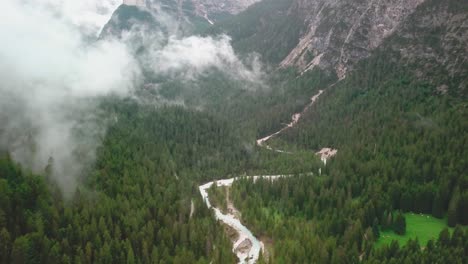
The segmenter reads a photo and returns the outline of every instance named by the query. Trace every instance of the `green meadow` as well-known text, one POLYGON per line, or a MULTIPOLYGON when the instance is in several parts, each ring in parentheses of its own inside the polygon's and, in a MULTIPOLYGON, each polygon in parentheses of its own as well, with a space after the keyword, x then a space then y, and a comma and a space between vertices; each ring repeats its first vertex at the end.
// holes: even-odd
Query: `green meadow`
MULTIPOLYGON (((405 213, 406 225, 406 235, 397 235, 394 231, 390 230, 384 230, 380 232, 380 237, 376 244, 377 247, 388 244, 395 240, 401 245, 406 244, 409 239, 413 239, 418 238, 419 242, 421 246, 425 246, 430 239, 437 239, 440 233, 444 228, 448 227, 446 223, 446 219, 440 219, 433 217, 429 215, 410 213, 405 213)), ((452 231, 453 227, 448 229, 452 231)))

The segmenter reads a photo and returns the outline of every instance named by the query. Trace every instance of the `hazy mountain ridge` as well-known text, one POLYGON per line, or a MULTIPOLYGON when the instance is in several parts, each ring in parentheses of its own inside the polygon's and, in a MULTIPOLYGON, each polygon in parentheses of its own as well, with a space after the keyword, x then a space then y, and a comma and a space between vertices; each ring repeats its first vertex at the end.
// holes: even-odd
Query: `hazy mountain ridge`
MULTIPOLYGON (((123 6, 128 6, 137 7, 142 11, 147 11, 154 14, 163 14, 163 16, 168 16, 173 19, 177 27, 186 27, 190 26, 195 27, 202 25, 204 27, 214 24, 214 22, 223 17, 240 13, 259 0, 243 0, 239 1, 229 0, 216 1, 212 0, 124 0, 123 3, 119 9, 123 6)), ((118 13, 114 13, 110 21, 114 20, 118 13)))
POLYGON ((146 27, 148 30, 155 31, 159 25, 155 18, 151 13, 144 9, 138 6, 124 4, 119 6, 112 16, 108 23, 104 27, 99 37, 108 37, 112 36, 121 37, 124 32, 131 31, 133 27, 146 27))
POLYGON ((203 16, 206 14, 209 16, 222 13, 237 14, 243 11, 251 5, 255 3, 261 1, 259 0, 217 0, 192 0, 192 1, 196 8, 197 14, 203 16))

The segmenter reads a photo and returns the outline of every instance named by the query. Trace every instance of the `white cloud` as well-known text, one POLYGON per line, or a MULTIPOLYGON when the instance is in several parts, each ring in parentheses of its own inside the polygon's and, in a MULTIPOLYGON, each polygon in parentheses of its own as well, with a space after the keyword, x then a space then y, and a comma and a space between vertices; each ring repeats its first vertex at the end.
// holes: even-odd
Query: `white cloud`
POLYGON ((51 10, 45 6, 34 6, 28 3, 9 1, 2 4, 2 19, 0 19, 0 75, 0 119, 2 123, 0 144, 7 145, 17 160, 39 170, 44 168, 50 156, 54 158, 54 174, 65 191, 73 192, 76 178, 82 169, 82 163, 75 158, 76 151, 93 158, 97 137, 103 133, 105 127, 93 117, 97 111, 90 103, 93 98, 110 94, 129 95, 135 85, 140 79, 140 71, 136 61, 123 43, 112 40, 100 41, 91 44, 83 40, 83 35, 63 14, 57 15, 55 10, 51 10), (89 136, 79 142, 74 134, 84 122, 86 126, 84 133, 89 136), (31 141, 36 143, 32 151, 29 145, 31 141))
POLYGON ((58 15, 63 17, 70 21, 73 25, 78 26, 81 30, 88 35, 92 35, 97 36, 114 11, 122 2, 122 0, 26 0, 28 4, 36 8, 45 8, 53 11, 58 15))
MULTIPOLYGON (((83 160, 88 161, 93 158, 96 147, 99 143, 98 138, 105 132, 105 126, 96 116, 97 109, 93 104, 94 98, 111 94, 115 94, 123 96, 131 94, 133 88, 141 84, 142 77, 137 61, 124 43, 114 40, 106 40, 90 43, 85 35, 91 32, 95 35, 107 20, 117 1, 108 0, 99 4, 94 0, 77 1, 65 0, 24 0, 2 2, 2 17, 0 21, 0 90, 0 147, 8 147, 14 158, 36 170, 43 170, 50 156, 54 157, 54 175, 60 185, 66 193, 72 193, 76 186, 76 180, 84 168, 83 160), (77 131, 84 133, 78 140, 76 135, 77 131), (76 159, 76 153, 87 158, 76 159), (35 142, 35 147, 31 148, 31 142, 35 142)), ((145 64, 157 74, 170 75, 186 79, 192 79, 214 68, 226 73, 237 79, 261 83, 262 75, 261 65, 256 57, 252 56, 247 62, 240 60, 234 51, 227 36, 214 37, 201 37, 195 36, 183 38, 170 37, 169 41, 154 41, 164 35, 159 32, 150 37, 142 30, 126 34, 124 42, 131 44, 132 39, 131 35, 143 39, 144 44, 152 43, 146 50, 145 64)))
POLYGON ((239 59, 231 45, 231 39, 226 34, 215 38, 211 37, 206 37, 192 36, 180 39, 171 36, 167 45, 160 49, 154 50, 149 57, 151 58, 151 67, 154 72, 161 74, 171 74, 179 76, 181 75, 186 78, 194 78, 208 70, 215 68, 224 72, 236 78, 253 82, 261 82, 262 74, 261 64, 256 56, 251 57, 248 65, 239 59))

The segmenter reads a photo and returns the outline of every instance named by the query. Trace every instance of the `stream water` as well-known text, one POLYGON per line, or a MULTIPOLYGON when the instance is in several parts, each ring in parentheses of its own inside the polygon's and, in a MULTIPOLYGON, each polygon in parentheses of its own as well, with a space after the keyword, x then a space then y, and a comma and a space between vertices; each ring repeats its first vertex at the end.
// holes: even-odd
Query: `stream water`
MULTIPOLYGON (((237 256, 239 260, 238 264, 252 264, 257 262, 260 252, 264 248, 264 244, 260 240, 256 238, 248 228, 241 223, 239 218, 234 214, 229 213, 225 214, 218 208, 212 206, 210 202, 208 192, 207 190, 215 184, 219 187, 225 186, 228 187, 232 186, 233 182, 241 178, 239 177, 209 182, 198 187, 203 199, 208 208, 213 208, 216 219, 222 222, 235 230, 239 234, 236 240, 233 244, 233 251, 237 256)), ((321 90, 311 98, 311 102, 305 107, 301 113, 295 113, 292 117, 291 122, 278 131, 256 141, 257 145, 276 152, 285 153, 290 153, 282 150, 274 149, 266 144, 267 141, 288 129, 294 127, 299 121, 302 116, 317 100, 324 91, 321 90)), ((325 148, 317 153, 321 158, 324 163, 336 154, 337 150, 325 148)), ((272 175, 268 176, 248 176, 243 178, 251 179, 255 182, 259 178, 274 180, 283 177, 288 177, 292 175, 272 175)))
MULTIPOLYGON (((242 224, 236 215, 228 213, 224 214, 219 208, 213 207, 209 199, 208 190, 214 184, 219 187, 225 186, 228 187, 232 186, 234 181, 240 179, 240 177, 235 177, 235 178, 213 181, 199 186, 200 193, 204 201, 208 208, 213 208, 216 219, 231 227, 238 233, 238 237, 233 244, 233 252, 235 252, 239 260, 238 264, 252 264, 257 262, 261 250, 263 250, 264 245, 260 240, 256 238, 248 228, 242 224)), ((255 181, 260 178, 274 180, 283 177, 288 177, 291 175, 274 175, 270 176, 248 176, 243 178, 252 179, 255 181)))

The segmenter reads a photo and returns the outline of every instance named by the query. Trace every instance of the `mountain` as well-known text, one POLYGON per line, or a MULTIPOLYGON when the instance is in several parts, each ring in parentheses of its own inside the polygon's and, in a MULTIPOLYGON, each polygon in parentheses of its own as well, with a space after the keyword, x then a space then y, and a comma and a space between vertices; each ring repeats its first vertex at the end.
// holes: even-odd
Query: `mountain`
POLYGON ((208 34, 219 34, 224 33, 232 37, 232 43, 237 51, 245 53, 255 52, 259 53, 264 61, 275 64, 279 64, 291 51, 297 44, 306 27, 305 23, 302 17, 292 12, 294 1, 284 0, 264 0, 250 7, 243 12, 235 16, 226 18, 218 23, 208 30, 208 34))
POLYGON ((191 0, 195 8, 195 11, 197 15, 216 21, 218 19, 224 14, 230 14, 232 15, 237 14, 243 11, 253 4, 261 0, 218 0, 220 1, 214 0, 191 0))
MULTIPOLYGON (((468 6, 467 0, 260 0, 125 0, 105 26, 98 41, 121 40, 128 46, 141 74, 127 95, 107 94, 82 99, 62 114, 60 107, 39 111, 27 101, 6 100, 0 114, 0 263, 373 263, 466 263, 468 248, 468 6), (45 165, 40 162, 36 168, 14 157, 19 154, 28 160, 48 144, 54 147, 45 165), (54 168, 77 164, 73 187, 63 188, 60 183, 68 183, 69 176, 54 168), (66 125, 50 125, 49 115, 58 113, 66 125), (76 144, 50 144, 63 137, 76 144), (57 154, 56 149, 73 157, 71 162, 57 154), (33 120, 51 129, 45 134, 33 120)), ((127 73, 98 65, 105 73, 86 72, 96 81, 127 73)), ((31 82, 20 75, 18 87, 37 84, 41 89, 49 83, 35 77, 31 82)), ((31 95, 42 100, 53 93, 39 89, 31 95)), ((7 97, 11 89, 10 76, 5 75, 3 86, 7 97)), ((78 76, 57 79, 72 83, 78 76)), ((7 63, 4 72, 11 71, 7 63)))
POLYGON ((260 0, 240 0, 242 1, 228 0, 217 1, 209 0, 124 0, 122 5, 114 12, 109 22, 105 26, 101 34, 104 35, 111 33, 119 35, 123 31, 129 31, 131 25, 137 25, 150 22, 149 20, 155 20, 159 22, 159 27, 162 27, 172 34, 186 35, 196 30, 201 31, 218 21, 241 12, 260 0), (148 16, 154 15, 153 19, 148 16))
MULTIPOLYGON (((425 0, 404 1, 400 0, 384 1, 369 0, 363 1, 345 1, 323 0, 314 1, 298 0, 289 1, 283 0, 265 0, 236 16, 221 22, 212 32, 225 32, 233 37, 233 44, 239 51, 250 52, 254 51, 261 54, 265 60, 283 67, 295 67, 304 72, 315 68, 335 72, 339 78, 344 78, 357 62, 372 55, 373 51, 385 44, 387 39, 394 39, 387 47, 405 57, 405 63, 417 62, 421 64, 428 63, 434 67, 444 66, 449 76, 461 78, 467 75, 467 58, 466 46, 468 35, 466 24, 468 17, 466 3, 460 0, 441 1, 425 0)), ((466 86, 466 80, 459 84, 460 89, 466 86)), ((427 65, 425 72, 430 70, 427 65)), ((426 76, 432 75, 427 72, 426 76)))
POLYGON ((113 36, 122 37, 122 34, 138 27, 149 32, 159 30, 162 28, 160 24, 152 14, 143 7, 141 5, 132 5, 124 4, 118 7, 114 12, 108 23, 104 27, 100 35, 101 38, 109 37, 113 36))
POLYGON ((400 59, 399 63, 411 66, 411 70, 418 79, 428 80, 437 87, 437 91, 443 94, 451 91, 453 95, 461 96, 466 98, 468 93, 468 5, 463 1, 457 0, 443 1, 427 0, 399 27, 389 41, 383 45, 383 51, 393 51, 400 59))
POLYGON ((318 66, 324 68, 334 68, 339 78, 344 77, 349 67, 361 59, 369 56, 372 50, 376 48, 388 37, 392 35, 395 31, 417 8, 424 0, 417 0, 405 1, 401 0, 385 1, 356 1, 352 2, 340 1, 296 1, 290 11, 301 16, 307 25, 307 29, 301 37, 298 44, 281 63, 283 67, 295 65, 302 70, 308 70, 318 66))

